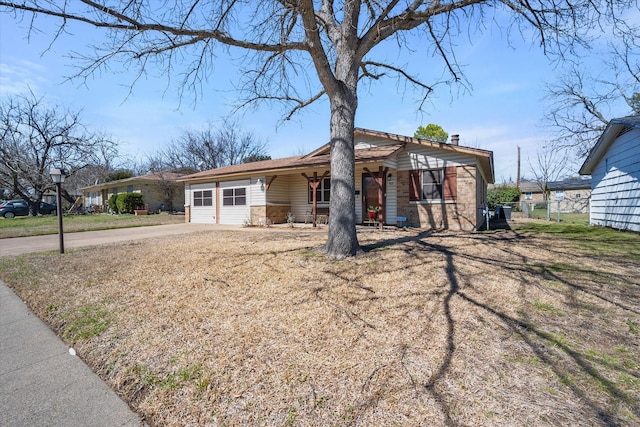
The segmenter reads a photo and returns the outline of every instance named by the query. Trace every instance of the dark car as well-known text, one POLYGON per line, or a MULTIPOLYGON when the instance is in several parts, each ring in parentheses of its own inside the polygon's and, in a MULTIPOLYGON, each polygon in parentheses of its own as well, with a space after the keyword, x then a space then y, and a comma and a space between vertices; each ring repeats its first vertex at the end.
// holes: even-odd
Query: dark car
MULTIPOLYGON (((16 216, 27 216, 29 213, 29 206, 25 200, 9 200, 0 204, 0 217, 8 218, 12 218, 16 216)), ((40 203, 39 214, 43 215, 54 214, 57 212, 56 206, 43 202, 40 203)))

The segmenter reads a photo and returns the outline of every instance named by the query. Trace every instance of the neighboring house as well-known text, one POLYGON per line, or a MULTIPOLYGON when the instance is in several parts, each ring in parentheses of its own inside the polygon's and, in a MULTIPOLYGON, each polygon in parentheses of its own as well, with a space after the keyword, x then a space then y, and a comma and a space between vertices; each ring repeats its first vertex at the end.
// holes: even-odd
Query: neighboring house
POLYGON ((579 178, 570 178, 560 181, 547 182, 546 186, 549 193, 549 200, 552 204, 552 210, 557 212, 558 204, 560 212, 585 213, 589 213, 589 200, 591 193, 591 179, 583 179, 579 178))
POLYGON ((611 120, 595 145, 590 152, 580 170, 580 175, 591 175, 591 196, 590 219, 591 224, 626 230, 640 231, 640 116, 630 116, 611 120))
MULTIPOLYGON (((378 207, 379 219, 386 224, 396 224, 433 229, 472 230, 480 228, 484 221, 482 210, 486 203, 487 184, 494 181, 493 153, 489 151, 459 146, 457 136, 453 135, 451 144, 433 142, 409 137, 362 129, 355 129, 355 213, 358 224, 368 222, 367 207, 372 206, 378 207)), ((316 208, 316 213, 328 214, 331 191, 330 144, 327 144, 306 155, 228 166, 185 176, 178 180, 185 183, 185 207, 186 221, 201 223, 236 224, 285 223, 289 213, 299 222, 305 221, 316 208)))
POLYGON ((537 203, 545 203, 547 199, 545 193, 545 187, 544 183, 539 182, 535 181, 521 181, 519 186, 520 194, 520 202, 526 202, 533 206, 537 203))
POLYGON ((134 177, 89 186, 82 189, 84 207, 97 206, 99 210, 106 212, 108 209, 108 200, 113 195, 128 192, 137 192, 141 193, 146 207, 150 212, 167 211, 182 211, 184 206, 184 188, 183 184, 176 181, 183 175, 170 172, 157 172, 134 177))

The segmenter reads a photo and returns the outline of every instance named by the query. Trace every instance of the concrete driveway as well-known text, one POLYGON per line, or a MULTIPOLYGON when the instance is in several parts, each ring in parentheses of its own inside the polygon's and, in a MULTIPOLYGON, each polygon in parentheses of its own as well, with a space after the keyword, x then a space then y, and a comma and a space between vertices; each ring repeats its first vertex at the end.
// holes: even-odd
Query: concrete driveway
MULTIPOLYGON (((81 247, 133 240, 164 236, 178 235, 197 232, 230 229, 240 230, 241 226, 225 226, 206 224, 183 223, 185 224, 174 224, 151 226, 69 233, 64 233, 64 244, 65 250, 81 247)), ((0 240, 0 256, 13 255, 35 252, 59 250, 59 235, 50 235, 10 238, 0 240)))

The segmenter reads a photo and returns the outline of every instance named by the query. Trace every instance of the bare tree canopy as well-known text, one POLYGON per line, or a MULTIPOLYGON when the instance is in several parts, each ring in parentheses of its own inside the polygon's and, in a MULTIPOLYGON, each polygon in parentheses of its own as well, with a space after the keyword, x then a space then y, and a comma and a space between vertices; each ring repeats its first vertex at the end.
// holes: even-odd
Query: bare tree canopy
POLYGON ((239 122, 231 120, 225 120, 219 128, 215 129, 211 123, 201 131, 185 130, 179 138, 173 141, 165 148, 152 155, 149 159, 149 170, 172 170, 176 171, 185 170, 199 171, 218 168, 224 166, 244 163, 256 158, 265 159, 271 158, 266 153, 267 144, 250 131, 243 131, 239 122))
POLYGON ((108 169, 110 160, 114 159, 117 153, 115 144, 100 135, 90 133, 81 122, 80 113, 66 110, 61 107, 47 105, 43 99, 32 94, 10 97, 0 102, 0 187, 8 190, 12 196, 23 198, 29 202, 31 214, 37 214, 37 209, 44 193, 54 187, 48 171, 53 167, 63 167, 71 178, 65 185, 66 189, 74 186, 73 177, 89 165, 94 165, 93 171, 108 169))
POLYGON ((613 37, 609 44, 610 54, 603 59, 602 66, 596 73, 579 62, 570 64, 563 76, 556 81, 547 85, 547 99, 551 101, 551 106, 545 119, 554 133, 554 146, 558 149, 567 150, 574 153, 579 166, 604 130, 610 120, 617 114, 625 115, 640 114, 640 28, 629 28, 628 32, 618 37, 613 37))
POLYGON ((530 170, 533 176, 533 180, 544 195, 544 199, 547 200, 548 193, 547 190, 547 182, 556 181, 567 177, 568 172, 566 166, 569 159, 566 153, 561 150, 557 150, 551 146, 543 146, 537 151, 535 160, 530 162, 530 170))
POLYGON ((354 133, 359 84, 362 80, 394 76, 407 82, 424 101, 437 82, 425 82, 386 59, 376 58, 375 46, 388 42, 396 43, 399 49, 422 49, 432 56, 437 67, 444 67, 445 72, 439 81, 462 82, 465 78, 455 56, 456 45, 469 39, 478 29, 501 27, 501 22, 507 22, 503 30, 509 33, 517 33, 540 44, 546 53, 569 57, 577 46, 587 46, 600 28, 619 34, 627 30, 622 17, 629 8, 637 8, 636 0, 394 0, 383 2, 364 0, 356 1, 306 0, 260 1, 210 0, 163 2, 161 8, 156 2, 143 0, 58 2, 51 0, 0 1, 1 8, 29 20, 32 13, 59 18, 61 32, 69 21, 78 21, 112 31, 94 58, 86 58, 80 76, 90 75, 111 61, 119 60, 143 73, 150 66, 160 66, 171 78, 175 63, 191 62, 182 76, 182 89, 196 88, 209 77, 218 54, 248 53, 239 67, 240 87, 247 96, 245 101, 281 101, 288 107, 287 119, 301 109, 326 96, 330 104, 331 178, 330 224, 326 252, 337 257, 353 255, 360 251, 355 228, 355 197, 354 133))

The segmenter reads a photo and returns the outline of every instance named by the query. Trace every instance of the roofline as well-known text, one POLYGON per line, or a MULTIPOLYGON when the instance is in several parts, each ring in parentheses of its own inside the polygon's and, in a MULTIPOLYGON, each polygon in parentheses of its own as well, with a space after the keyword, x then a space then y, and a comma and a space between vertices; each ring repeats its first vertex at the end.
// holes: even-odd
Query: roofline
MULTIPOLYGON (((329 161, 325 161, 296 166, 288 166, 264 168, 229 173, 204 175, 196 178, 189 178, 187 177, 178 179, 177 182, 188 182, 192 183, 205 182, 210 182, 213 178, 214 180, 228 178, 248 176, 253 176, 257 173, 263 173, 271 171, 277 172, 298 171, 321 167, 330 167, 330 159, 329 161)), ((354 161, 357 164, 383 162, 382 158, 378 160, 364 159, 354 161)))
MULTIPOLYGON (((163 181, 169 181, 178 182, 178 179, 166 179, 158 178, 160 179, 144 178, 145 177, 149 177, 164 173, 162 172, 157 172, 155 173, 149 173, 128 178, 124 178, 119 180, 110 181, 92 185, 80 188, 79 190, 84 190, 95 189, 113 186, 115 184, 116 186, 120 184, 138 181, 144 182, 163 181)), ((166 173, 172 173, 170 172, 163 172, 166 173)))
POLYGON ((579 170, 579 175, 590 175, 595 167, 600 161, 611 145, 617 138, 621 130, 625 127, 630 127, 636 129, 640 129, 640 116, 626 116, 628 117, 615 118, 610 121, 594 146, 593 146, 583 164, 579 170))
MULTIPOLYGON (((432 141, 396 134, 360 128, 354 128, 354 136, 357 134, 377 137, 397 142, 402 146, 388 156, 390 156, 406 146, 409 143, 431 148, 471 155, 478 158, 478 163, 482 165, 480 168, 483 178, 489 183, 495 182, 493 153, 492 151, 432 141), (481 160, 486 158, 486 163, 481 160)), ((276 171, 288 171, 303 170, 312 167, 330 166, 330 160, 320 162, 316 164, 308 164, 297 166, 268 166, 272 162, 289 159, 307 160, 326 153, 330 150, 330 143, 327 143, 307 154, 302 156, 295 156, 265 161, 265 166, 260 168, 236 172, 226 173, 205 173, 215 171, 215 169, 185 176, 176 180, 179 182, 190 182, 195 183, 212 179, 227 178, 251 175, 259 172, 276 171), (202 174, 201 176, 193 177, 198 174, 202 174)), ((356 159, 356 164, 366 163, 373 160, 362 159, 358 160, 356 159)))

